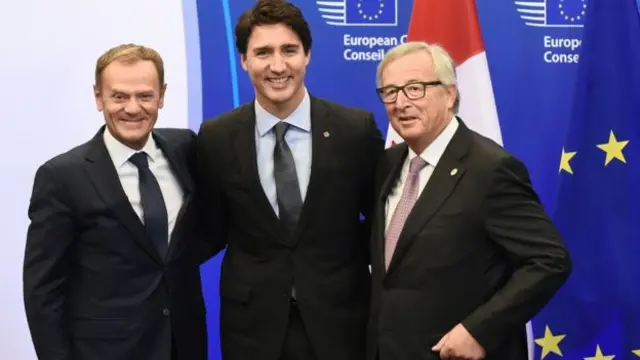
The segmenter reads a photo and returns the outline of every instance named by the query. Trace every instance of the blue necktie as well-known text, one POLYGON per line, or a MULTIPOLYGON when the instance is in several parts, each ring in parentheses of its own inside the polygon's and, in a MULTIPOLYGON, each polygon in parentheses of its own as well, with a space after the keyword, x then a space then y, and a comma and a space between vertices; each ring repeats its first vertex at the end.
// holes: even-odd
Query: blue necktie
POLYGON ((139 172, 139 187, 144 217, 145 228, 148 235, 156 247, 161 258, 164 258, 168 247, 168 216, 161 190, 156 178, 149 168, 148 159, 146 152, 139 152, 131 156, 129 161, 137 167, 139 172))
POLYGON ((284 138, 285 134, 290 125, 281 121, 275 126, 276 144, 274 150, 274 174, 276 186, 279 217, 293 236, 295 232, 302 207, 302 199, 296 171, 294 159, 291 151, 284 138))

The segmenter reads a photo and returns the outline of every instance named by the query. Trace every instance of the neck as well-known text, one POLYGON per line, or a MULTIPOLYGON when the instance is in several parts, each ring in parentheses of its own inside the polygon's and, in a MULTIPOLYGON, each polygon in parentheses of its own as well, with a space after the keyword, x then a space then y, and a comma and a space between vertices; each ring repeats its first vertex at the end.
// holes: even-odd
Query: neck
POLYGON ((285 101, 280 103, 276 103, 268 100, 256 93, 256 98, 259 104, 268 112, 274 116, 282 120, 286 118, 294 112, 296 108, 300 105, 304 98, 305 94, 305 89, 302 85, 291 98, 285 101))

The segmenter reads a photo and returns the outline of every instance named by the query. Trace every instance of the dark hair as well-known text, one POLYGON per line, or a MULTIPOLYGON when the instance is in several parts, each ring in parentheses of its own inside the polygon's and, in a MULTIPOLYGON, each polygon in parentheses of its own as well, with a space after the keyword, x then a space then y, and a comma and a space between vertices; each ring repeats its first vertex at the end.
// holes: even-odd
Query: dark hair
POLYGON ((247 51, 248 42, 254 27, 261 25, 274 24, 283 24, 289 27, 299 37, 306 55, 311 48, 312 42, 311 30, 300 9, 294 5, 284 0, 258 0, 254 7, 244 12, 239 18, 235 28, 236 44, 237 49, 241 54, 245 55, 247 51))

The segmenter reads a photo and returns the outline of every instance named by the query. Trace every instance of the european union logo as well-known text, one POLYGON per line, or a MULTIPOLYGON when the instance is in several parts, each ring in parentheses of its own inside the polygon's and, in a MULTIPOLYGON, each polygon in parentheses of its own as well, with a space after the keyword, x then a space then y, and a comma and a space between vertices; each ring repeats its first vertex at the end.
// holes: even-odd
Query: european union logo
POLYGON ((564 26, 570 25, 571 26, 583 26, 587 8, 587 0, 547 0, 546 7, 547 25, 564 26))
POLYGON ((315 1, 323 18, 327 24, 337 26, 397 26, 398 0, 341 0, 339 1, 315 1))
POLYGON ((587 0, 555 0, 519 1, 514 1, 521 18, 525 21, 526 25, 540 27, 583 27, 588 7, 587 0))
POLYGON ((554 220, 564 238, 572 259, 573 273, 565 285, 533 321, 535 344, 541 359, 559 359, 616 360, 640 358, 640 242, 640 138, 640 92, 636 90, 640 80, 640 15, 635 0, 591 0, 589 14, 584 27, 582 51, 577 71, 574 100, 568 135, 561 153, 559 170, 560 182, 559 194, 554 220))

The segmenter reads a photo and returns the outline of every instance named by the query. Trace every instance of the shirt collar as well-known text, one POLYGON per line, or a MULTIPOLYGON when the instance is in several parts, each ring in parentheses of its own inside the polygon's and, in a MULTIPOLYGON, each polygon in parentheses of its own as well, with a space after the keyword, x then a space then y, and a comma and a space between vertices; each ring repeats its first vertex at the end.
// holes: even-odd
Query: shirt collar
POLYGON ((116 168, 120 168, 122 166, 129 160, 131 156, 138 152, 145 152, 151 162, 155 161, 158 148, 155 140, 151 134, 149 134, 149 139, 141 150, 132 149, 118 140, 110 133, 109 129, 105 127, 103 134, 104 143, 111 158, 116 168))
POLYGON ((261 137, 268 133, 273 127, 281 121, 283 121, 301 130, 308 132, 311 130, 311 116, 310 97, 305 87, 304 91, 305 93, 302 101, 296 109, 286 118, 281 120, 264 109, 257 100, 254 101, 256 120, 256 126, 259 136, 261 137))
MULTIPOLYGON (((441 133, 436 138, 420 155, 422 159, 426 161, 430 165, 435 167, 439 161, 459 126, 459 122, 455 116, 453 118, 441 133)), ((418 155, 409 147, 409 160, 418 155)))

